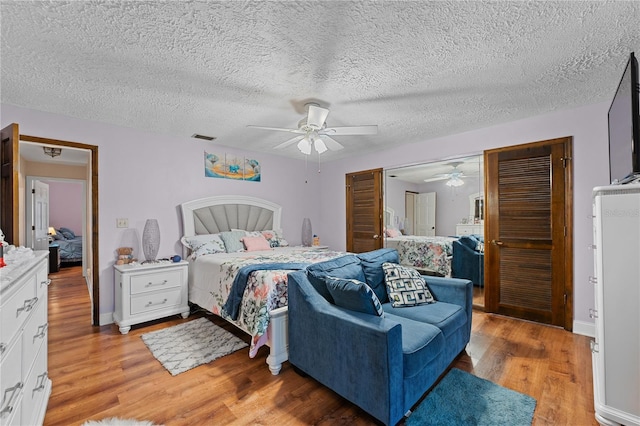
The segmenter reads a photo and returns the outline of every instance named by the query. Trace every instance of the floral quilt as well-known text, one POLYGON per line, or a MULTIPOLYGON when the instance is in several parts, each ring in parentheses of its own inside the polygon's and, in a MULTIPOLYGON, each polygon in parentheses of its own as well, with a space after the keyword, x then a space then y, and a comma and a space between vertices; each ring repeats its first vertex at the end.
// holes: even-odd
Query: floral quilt
POLYGON ((451 277, 451 261, 453 253, 452 243, 457 238, 441 237, 404 236, 398 239, 395 245, 398 251, 400 263, 406 265, 421 269, 426 269, 447 277, 451 277))
POLYGON ((243 296, 237 320, 233 320, 224 310, 224 306, 230 293, 235 276, 243 266, 258 263, 268 264, 277 263, 315 263, 343 255, 343 252, 297 247, 288 247, 262 251, 235 253, 220 253, 202 256, 191 261, 189 271, 189 297, 190 301, 228 320, 251 335, 250 357, 254 357, 259 347, 265 344, 268 338, 266 334, 270 319, 269 312, 274 309, 287 306, 287 274, 291 270, 260 270, 250 273, 243 296))

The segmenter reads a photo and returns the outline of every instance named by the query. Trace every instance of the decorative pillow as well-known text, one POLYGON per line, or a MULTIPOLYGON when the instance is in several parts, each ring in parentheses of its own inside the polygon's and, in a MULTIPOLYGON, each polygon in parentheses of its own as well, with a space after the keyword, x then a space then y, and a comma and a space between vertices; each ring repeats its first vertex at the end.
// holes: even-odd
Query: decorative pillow
POLYGON ((423 278, 417 270, 397 264, 386 262, 382 265, 385 275, 385 281, 387 288, 388 297, 394 308, 401 307, 412 306, 429 303, 434 303, 435 301, 426 284, 423 278))
POLYGON ((57 234, 58 233, 62 234, 63 238, 68 240, 72 240, 77 237, 76 236, 75 233, 71 230, 67 228, 63 227, 57 230, 57 234))
POLYGON ((290 244, 282 237, 282 231, 278 230, 266 230, 262 231, 262 235, 266 238, 269 243, 271 247, 286 247, 290 244))
POLYGON ((246 236, 246 231, 237 230, 235 231, 229 231, 221 232, 220 235, 221 238, 224 243, 225 247, 227 253, 240 252, 245 251, 244 243, 240 240, 246 236))
POLYGON ((335 305, 351 310, 373 315, 383 316, 383 310, 380 302, 378 298, 371 288, 364 282, 354 279, 337 278, 328 276, 324 278, 326 285, 334 300, 335 305))
POLYGON ((265 237, 261 233, 260 236, 245 236, 242 240, 243 244, 247 251, 251 251, 270 250, 271 246, 265 237))
POLYGON ((392 228, 388 228, 386 231, 386 232, 387 237, 396 238, 394 237, 399 237, 401 234, 399 230, 392 228))
POLYGON ((192 251, 191 258, 194 259, 202 255, 220 253, 224 253, 226 252, 224 243, 219 234, 203 234, 201 235, 191 236, 187 237, 185 236, 180 239, 181 243, 192 251))

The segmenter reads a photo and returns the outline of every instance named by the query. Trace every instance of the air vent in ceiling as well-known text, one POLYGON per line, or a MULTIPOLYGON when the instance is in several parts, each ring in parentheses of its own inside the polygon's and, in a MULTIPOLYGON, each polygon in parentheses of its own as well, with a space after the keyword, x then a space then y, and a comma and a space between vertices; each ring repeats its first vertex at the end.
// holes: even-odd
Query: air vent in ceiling
POLYGON ((195 138, 210 141, 212 141, 216 139, 216 138, 212 136, 208 136, 195 133, 190 137, 195 138))

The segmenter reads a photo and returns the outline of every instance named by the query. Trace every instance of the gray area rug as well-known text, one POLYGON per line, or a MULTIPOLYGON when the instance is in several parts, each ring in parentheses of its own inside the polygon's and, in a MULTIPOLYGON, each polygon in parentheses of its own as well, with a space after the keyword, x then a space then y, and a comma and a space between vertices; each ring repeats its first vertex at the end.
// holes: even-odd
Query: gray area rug
POLYGON ((205 318, 201 318, 160 330, 141 335, 142 339, 152 353, 170 373, 174 376, 198 366, 209 362, 248 346, 244 341, 205 318))
POLYGON ((492 426, 501 425, 518 426, 531 425, 536 404, 536 400, 529 396, 503 387, 458 369, 453 368, 427 396, 414 412, 407 419, 404 425, 409 426, 439 425, 444 426, 481 425, 492 426))

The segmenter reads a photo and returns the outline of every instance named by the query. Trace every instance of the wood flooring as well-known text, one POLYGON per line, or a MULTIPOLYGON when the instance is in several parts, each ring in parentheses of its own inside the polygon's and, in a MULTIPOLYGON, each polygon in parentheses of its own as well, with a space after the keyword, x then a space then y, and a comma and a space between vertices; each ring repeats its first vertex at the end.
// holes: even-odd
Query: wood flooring
MULTIPOLYGON (((49 288, 49 375, 54 385, 45 419, 44 425, 79 425, 88 420, 97 420, 109 417, 135 418, 165 425, 364 425, 378 424, 368 414, 310 378, 299 376, 287 362, 278 376, 271 375, 265 362, 268 350, 263 347, 254 359, 249 359, 247 348, 176 376, 171 376, 151 354, 139 335, 187 321, 206 314, 197 313, 184 320, 178 316, 133 327, 127 335, 121 335, 115 325, 91 327, 91 310, 88 290, 77 266, 50 275, 52 282, 49 288)), ((454 363, 456 367, 537 399, 533 425, 597 425, 594 416, 589 338, 573 334, 562 329, 476 311, 474 315, 471 341, 466 350, 454 363)), ((213 322, 233 331, 247 341, 248 337, 218 318, 210 318, 213 322)))

